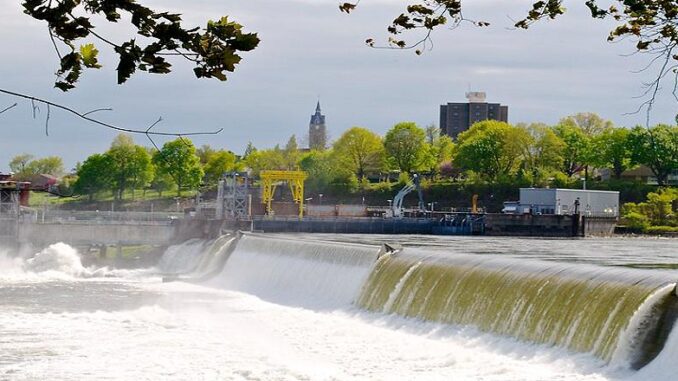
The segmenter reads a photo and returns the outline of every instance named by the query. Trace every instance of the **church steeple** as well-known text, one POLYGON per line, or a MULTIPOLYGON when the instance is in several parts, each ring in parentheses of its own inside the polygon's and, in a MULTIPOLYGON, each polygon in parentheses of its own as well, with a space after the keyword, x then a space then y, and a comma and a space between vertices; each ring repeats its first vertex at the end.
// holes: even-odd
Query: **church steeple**
POLYGON ((323 150, 326 148, 327 140, 327 135, 325 121, 325 117, 322 113, 320 104, 319 99, 316 106, 315 114, 311 116, 311 120, 309 126, 309 148, 319 150, 323 150))

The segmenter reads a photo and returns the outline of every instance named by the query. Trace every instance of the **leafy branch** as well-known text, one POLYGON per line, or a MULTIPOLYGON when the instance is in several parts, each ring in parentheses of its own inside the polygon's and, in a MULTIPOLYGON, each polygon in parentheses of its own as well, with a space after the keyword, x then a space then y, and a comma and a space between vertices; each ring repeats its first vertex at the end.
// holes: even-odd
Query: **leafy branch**
POLYGON ((164 12, 157 12, 139 4, 134 0, 24 0, 22 4, 27 15, 47 23, 50 39, 59 58, 59 68, 54 86, 64 91, 72 89, 81 76, 83 69, 99 69, 101 65, 98 60, 99 51, 93 43, 77 44, 81 40, 93 38, 110 47, 119 56, 117 84, 125 83, 137 70, 160 74, 170 73, 172 65, 166 60, 165 56, 179 56, 195 64, 194 71, 197 78, 216 78, 222 81, 227 79, 225 72, 233 72, 241 59, 239 52, 252 51, 260 42, 256 33, 246 33, 242 31, 242 26, 223 17, 217 21, 209 21, 204 29, 196 28, 186 28, 181 24, 181 15, 164 12), (128 14, 132 25, 143 41, 150 40, 149 44, 142 44, 136 37, 121 43, 114 42, 96 32, 89 16, 103 16, 108 22, 117 23, 123 14, 128 14), (62 42, 70 51, 64 55, 60 52, 56 40, 62 42))
MULTIPOLYGON (((646 90, 641 97, 646 99, 636 112, 646 109, 648 126, 650 114, 663 81, 670 75, 674 76, 672 93, 678 102, 678 55, 676 51, 678 44, 678 0, 613 0, 613 5, 606 7, 601 5, 601 0, 584 0, 593 19, 612 19, 620 23, 608 34, 607 41, 612 42, 627 38, 634 39, 636 52, 652 55, 648 68, 658 63, 658 68, 653 81, 644 84, 646 90)), ((479 27, 489 26, 489 22, 469 20, 462 13, 462 0, 420 0, 407 6, 405 11, 396 17, 388 28, 388 48, 409 49, 416 48, 415 53, 422 54, 421 46, 425 47, 432 42, 431 37, 432 31, 446 25, 455 28, 465 21, 479 27), (401 36, 415 30, 426 30, 425 36, 412 42, 407 41, 401 36)), ((534 24, 545 19, 555 19, 566 12, 562 0, 538 0, 533 2, 525 17, 515 22, 514 27, 520 29, 528 29, 534 24)), ((356 9, 359 3, 346 2, 338 6, 342 12, 351 13, 356 9)), ((384 48, 376 45, 374 38, 368 38, 365 44, 375 48, 384 48)))

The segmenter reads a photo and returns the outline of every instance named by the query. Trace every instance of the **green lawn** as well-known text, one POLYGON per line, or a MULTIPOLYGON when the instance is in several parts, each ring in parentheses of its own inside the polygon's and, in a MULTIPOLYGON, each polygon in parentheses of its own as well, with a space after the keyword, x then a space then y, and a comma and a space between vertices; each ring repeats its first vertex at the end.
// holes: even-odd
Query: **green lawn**
MULTIPOLYGON (((60 197, 49 193, 32 191, 29 200, 29 207, 40 207, 44 205, 53 206, 63 206, 65 207, 86 204, 90 204, 88 196, 70 197, 60 197)), ((136 202, 158 202, 158 204, 171 204, 176 198, 176 191, 163 192, 162 197, 159 197, 158 193, 154 191, 146 191, 145 193, 141 190, 125 192, 122 201, 123 204, 132 204, 136 202)), ((103 202, 108 203, 115 201, 112 192, 106 192, 98 195, 92 200, 95 203, 103 202)), ((190 198, 195 197, 197 191, 184 191, 181 198, 190 198)))

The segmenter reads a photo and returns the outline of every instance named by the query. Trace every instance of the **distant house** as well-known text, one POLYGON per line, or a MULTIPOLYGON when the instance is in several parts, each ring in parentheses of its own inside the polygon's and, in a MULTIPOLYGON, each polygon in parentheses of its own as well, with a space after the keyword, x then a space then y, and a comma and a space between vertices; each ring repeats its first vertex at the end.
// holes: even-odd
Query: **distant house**
POLYGON ((29 181, 32 185, 32 190, 39 190, 48 191, 54 187, 58 185, 58 178, 52 175, 46 174, 38 174, 29 177, 29 181))
MULTIPOLYGON (((623 172, 621 176, 623 180, 635 181, 653 185, 657 185, 657 179, 651 169, 643 164, 637 167, 623 172)), ((667 185, 678 185, 678 169, 674 169, 669 175, 667 181, 667 185)), ((614 175, 610 169, 601 169, 599 172, 602 181, 613 179, 614 175)))

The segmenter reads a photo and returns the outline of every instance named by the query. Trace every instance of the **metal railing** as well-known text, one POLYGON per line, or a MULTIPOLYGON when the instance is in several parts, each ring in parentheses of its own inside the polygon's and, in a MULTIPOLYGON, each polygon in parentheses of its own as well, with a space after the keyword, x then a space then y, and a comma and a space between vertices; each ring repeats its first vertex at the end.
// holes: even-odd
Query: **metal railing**
POLYGON ((117 224, 164 225, 171 225, 175 220, 184 218, 184 213, 150 212, 124 212, 102 211, 71 211, 31 209, 22 211, 26 215, 31 215, 30 219, 37 223, 85 224, 117 224))

